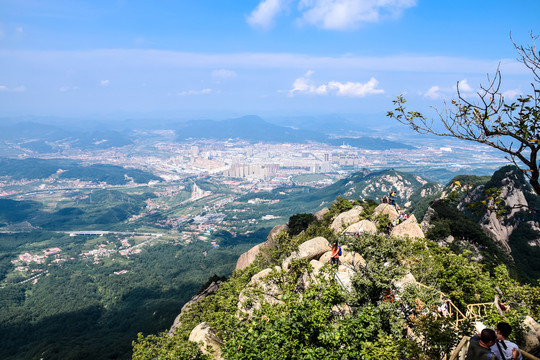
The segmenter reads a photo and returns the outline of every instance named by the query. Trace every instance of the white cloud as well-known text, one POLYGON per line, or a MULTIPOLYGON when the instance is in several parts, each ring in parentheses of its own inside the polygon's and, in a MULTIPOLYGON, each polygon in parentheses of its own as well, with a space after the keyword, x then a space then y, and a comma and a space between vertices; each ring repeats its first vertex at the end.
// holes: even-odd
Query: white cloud
POLYGON ((378 22, 383 18, 400 16, 404 9, 411 7, 416 5, 416 0, 300 0, 298 7, 302 14, 299 20, 300 24, 308 24, 317 26, 324 29, 337 30, 348 30, 357 28, 363 23, 373 23, 378 22))
POLYGON ((281 12, 285 9, 289 1, 290 0, 262 0, 259 4, 252 12, 247 18, 248 24, 253 27, 260 27, 264 29, 268 29, 273 26, 274 18, 281 12))
POLYGON ((310 77, 314 72, 310 69, 304 76, 296 79, 293 84, 293 88, 289 92, 289 96, 293 96, 298 93, 302 93, 324 95, 327 93, 327 86, 325 85, 316 86, 312 84, 310 77))
MULTIPOLYGON (((457 87, 448 87, 432 86, 427 92, 423 94, 425 98, 426 97, 432 99, 442 99, 457 96, 457 87)), ((458 83, 460 94, 463 98, 474 96, 475 91, 468 83, 467 79, 463 79, 458 83)))
POLYGON ((438 99, 442 97, 442 95, 440 91, 441 90, 439 86, 433 86, 423 95, 431 99, 438 99))
POLYGON ((101 86, 108 86, 110 83, 110 81, 108 80, 101 80, 100 83, 101 86))
POLYGON ((231 78, 236 77, 237 73, 235 71, 231 70, 221 69, 216 70, 212 71, 212 76, 218 78, 231 78))
POLYGON ((502 92, 502 95, 504 99, 512 100, 515 99, 522 94, 522 91, 519 89, 513 89, 502 92))
POLYGON ((369 95, 385 93, 383 89, 376 89, 378 82, 375 78, 371 78, 367 83, 363 84, 359 82, 351 82, 343 83, 335 81, 331 81, 327 84, 316 85, 310 78, 314 72, 310 69, 304 76, 296 79, 293 84, 293 88, 289 92, 289 96, 293 96, 297 94, 308 94, 325 95, 334 94, 339 96, 362 97, 369 95))
POLYGON ((352 82, 342 83, 334 81, 329 82, 328 87, 330 90, 336 89, 339 96, 344 96, 363 97, 369 95, 385 93, 383 89, 376 89, 378 82, 373 76, 368 82, 364 84, 357 82, 352 82))
POLYGON ((0 85, 0 91, 7 92, 22 92, 26 91, 26 87, 22 85, 17 86, 12 88, 9 87, 4 85, 0 85))
POLYGON ((200 95, 209 94, 213 91, 211 89, 207 88, 206 89, 198 90, 188 90, 179 92, 179 93, 176 94, 180 96, 193 95, 200 95))
POLYGON ((465 79, 459 82, 459 90, 463 92, 469 93, 470 92, 474 92, 473 88, 469 85, 466 79, 465 79))

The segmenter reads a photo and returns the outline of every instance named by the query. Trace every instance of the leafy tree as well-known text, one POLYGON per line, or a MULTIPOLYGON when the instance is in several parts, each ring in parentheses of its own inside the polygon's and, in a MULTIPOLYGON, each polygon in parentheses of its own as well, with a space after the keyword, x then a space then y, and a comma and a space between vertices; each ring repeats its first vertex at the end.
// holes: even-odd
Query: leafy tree
POLYGON ((438 117, 437 124, 431 119, 416 111, 408 111, 405 106, 406 100, 401 94, 393 103, 396 107, 394 111, 389 111, 387 116, 397 120, 420 133, 427 133, 481 143, 506 153, 508 159, 516 165, 520 162, 526 166, 525 173, 535 192, 540 195, 540 172, 538 154, 540 150, 540 89, 536 89, 540 82, 540 53, 536 52, 535 41, 536 37, 531 33, 531 44, 526 46, 518 45, 512 40, 515 48, 519 56, 518 60, 532 72, 532 90, 531 94, 519 96, 516 102, 509 103, 505 101, 503 94, 500 89, 501 81, 501 74, 498 69, 493 77, 488 77, 488 85, 481 85, 477 95, 477 101, 470 100, 462 93, 458 81, 457 86, 457 100, 453 99, 450 105, 446 103, 443 110, 436 110, 438 117), (443 129, 439 130, 438 122, 443 125, 443 129))
POLYGON ((289 232, 290 235, 296 235, 307 229, 312 222, 316 220, 315 216, 310 213, 303 213, 299 214, 296 214, 290 217, 288 222, 289 232))

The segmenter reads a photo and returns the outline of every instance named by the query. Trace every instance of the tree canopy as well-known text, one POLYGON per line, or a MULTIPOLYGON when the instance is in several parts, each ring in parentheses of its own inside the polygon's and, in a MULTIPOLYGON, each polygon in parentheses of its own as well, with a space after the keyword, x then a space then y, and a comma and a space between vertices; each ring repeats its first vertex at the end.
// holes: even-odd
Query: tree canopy
POLYGON ((525 46, 517 44, 512 40, 520 62, 532 73, 531 93, 526 95, 520 95, 516 101, 509 103, 505 98, 501 89, 501 73, 498 68, 494 76, 488 76, 487 85, 482 85, 472 101, 461 92, 459 81, 457 85, 457 99, 452 99, 451 104, 445 103, 443 110, 436 109, 437 116, 435 120, 427 117, 417 111, 408 111, 405 106, 406 100, 401 94, 393 103, 395 107, 394 111, 389 111, 387 116, 397 120, 420 133, 427 133, 481 143, 504 152, 509 160, 519 167, 526 166, 523 170, 535 192, 540 195, 540 177, 538 153, 540 149, 540 85, 540 52, 536 51, 535 41, 538 37, 531 34, 531 43, 525 46))

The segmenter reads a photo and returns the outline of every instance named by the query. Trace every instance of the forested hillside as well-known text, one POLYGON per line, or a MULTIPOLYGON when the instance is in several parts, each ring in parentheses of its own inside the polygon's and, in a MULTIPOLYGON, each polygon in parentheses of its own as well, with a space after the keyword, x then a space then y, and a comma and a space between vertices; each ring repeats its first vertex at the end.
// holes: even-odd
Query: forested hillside
POLYGON ((30 158, 26 159, 0 159, 0 175, 14 180, 29 179, 44 179, 55 175, 61 179, 77 179, 81 181, 85 181, 98 183, 103 182, 112 185, 123 185, 130 182, 139 183, 147 183, 152 180, 156 181, 161 179, 150 173, 136 169, 129 169, 119 166, 103 164, 83 165, 77 161, 61 159, 45 159, 30 158))

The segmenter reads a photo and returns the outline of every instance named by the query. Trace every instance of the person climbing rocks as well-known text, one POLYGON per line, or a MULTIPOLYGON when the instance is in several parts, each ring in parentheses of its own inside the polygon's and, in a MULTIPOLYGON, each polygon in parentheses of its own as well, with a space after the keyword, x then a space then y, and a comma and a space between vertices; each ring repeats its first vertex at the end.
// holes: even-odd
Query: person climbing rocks
POLYGON ((337 240, 336 239, 333 243, 332 247, 331 258, 331 263, 333 267, 337 268, 337 267, 339 264, 339 257, 342 253, 341 247, 339 245, 337 240))

